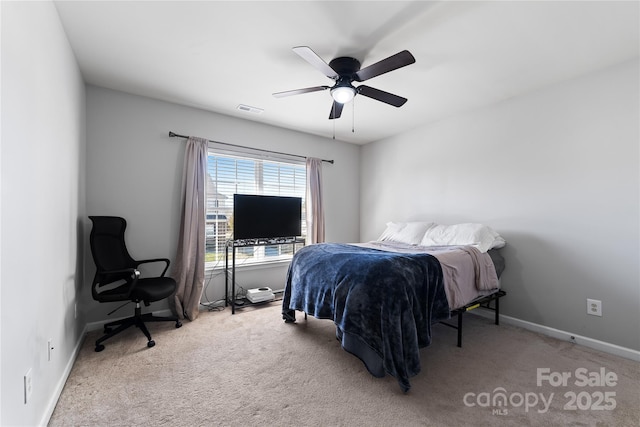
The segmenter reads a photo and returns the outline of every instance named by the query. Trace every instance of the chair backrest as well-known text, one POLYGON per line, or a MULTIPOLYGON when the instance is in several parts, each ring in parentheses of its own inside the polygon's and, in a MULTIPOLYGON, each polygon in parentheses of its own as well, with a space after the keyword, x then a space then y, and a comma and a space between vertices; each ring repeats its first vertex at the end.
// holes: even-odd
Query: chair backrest
POLYGON ((96 276, 93 283, 100 282, 100 286, 122 279, 126 280, 129 275, 101 275, 100 271, 125 269, 128 268, 135 268, 137 264, 135 260, 130 256, 127 250, 124 237, 126 226, 126 221, 124 218, 111 216, 89 216, 93 224, 90 236, 90 246, 94 262, 97 269, 96 276))

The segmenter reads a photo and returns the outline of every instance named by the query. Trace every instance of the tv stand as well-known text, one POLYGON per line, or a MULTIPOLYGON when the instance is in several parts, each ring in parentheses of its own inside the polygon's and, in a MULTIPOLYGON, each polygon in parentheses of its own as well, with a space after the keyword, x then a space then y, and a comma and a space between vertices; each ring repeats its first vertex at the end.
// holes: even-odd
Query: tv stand
POLYGON ((297 244, 304 246, 305 240, 301 238, 291 237, 283 237, 281 238, 259 239, 252 239, 230 240, 225 244, 225 306, 231 305, 232 314, 235 314, 236 308, 262 304, 271 301, 252 303, 245 298, 241 298, 241 304, 239 304, 236 295, 236 283, 235 279, 236 271, 236 252, 237 248, 261 246, 286 245, 292 245, 292 250, 295 255, 297 244), (229 262, 229 252, 231 252, 231 265, 229 262))

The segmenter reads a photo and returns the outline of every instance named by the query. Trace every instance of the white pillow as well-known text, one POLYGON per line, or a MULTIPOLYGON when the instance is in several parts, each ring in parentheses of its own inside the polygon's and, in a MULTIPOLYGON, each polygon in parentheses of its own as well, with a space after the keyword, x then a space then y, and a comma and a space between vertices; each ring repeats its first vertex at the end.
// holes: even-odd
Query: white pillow
POLYGON ((506 245, 506 241, 505 240, 502 236, 498 235, 494 240, 490 248, 488 249, 498 249, 503 247, 506 245))
POLYGON ((481 224, 467 223, 452 225, 436 225, 427 230, 419 245, 427 246, 448 245, 472 245, 477 247, 482 253, 492 248, 504 247, 505 243, 504 239, 496 232, 488 226, 481 224))
POLYGON ((387 227, 378 240, 381 241, 389 240, 409 244, 416 245, 420 243, 426 231, 436 224, 432 222, 419 222, 415 222, 397 223, 392 222, 386 223, 387 227))
POLYGON ((399 223, 395 222, 386 222, 386 228, 378 239, 378 241, 394 240, 394 238, 407 224, 403 222, 399 223))

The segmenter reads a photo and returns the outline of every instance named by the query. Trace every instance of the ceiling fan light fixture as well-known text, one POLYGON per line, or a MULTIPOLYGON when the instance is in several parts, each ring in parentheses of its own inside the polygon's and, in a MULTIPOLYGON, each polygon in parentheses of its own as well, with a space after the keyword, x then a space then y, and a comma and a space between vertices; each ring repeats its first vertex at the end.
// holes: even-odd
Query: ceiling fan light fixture
POLYGON ((377 62, 362 69, 361 64, 357 59, 350 57, 338 57, 331 60, 328 64, 307 46, 298 46, 293 48, 294 52, 327 77, 335 81, 334 87, 318 86, 280 92, 272 94, 278 98, 288 96, 320 91, 329 89, 333 100, 329 116, 329 120, 340 118, 344 104, 352 101, 356 94, 400 108, 408 99, 365 85, 353 86, 352 82, 363 82, 375 77, 406 66, 415 63, 415 59, 409 51, 405 50, 377 62))
POLYGON ((349 102, 356 96, 356 91, 354 87, 350 85, 346 85, 342 86, 337 86, 331 89, 330 93, 334 100, 338 103, 344 104, 349 102))

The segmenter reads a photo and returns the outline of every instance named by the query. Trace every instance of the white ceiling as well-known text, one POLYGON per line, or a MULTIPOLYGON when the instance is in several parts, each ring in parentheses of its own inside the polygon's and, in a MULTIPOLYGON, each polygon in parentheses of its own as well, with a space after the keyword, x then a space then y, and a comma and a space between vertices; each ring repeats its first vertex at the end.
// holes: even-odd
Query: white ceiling
MULTIPOLYGON (((91 84, 328 137, 359 144, 381 139, 432 121, 504 100, 554 83, 638 57, 639 53, 639 3, 600 1, 474 2, 328 1, 136 1, 54 1, 86 82, 91 84), (328 120, 332 100, 328 91, 318 92, 276 99, 271 93, 334 83, 292 51, 291 47, 307 45, 327 62, 337 56, 352 56, 361 61, 363 68, 407 48, 416 57, 416 63, 366 81, 367 85, 408 98, 406 105, 398 108, 361 96, 355 98, 355 110, 347 103, 339 120, 328 120), (265 110, 259 115, 236 110, 240 103, 265 110)), ((170 129, 188 134, 190 129, 170 129)))

